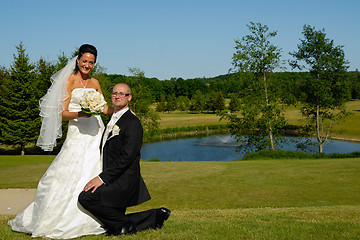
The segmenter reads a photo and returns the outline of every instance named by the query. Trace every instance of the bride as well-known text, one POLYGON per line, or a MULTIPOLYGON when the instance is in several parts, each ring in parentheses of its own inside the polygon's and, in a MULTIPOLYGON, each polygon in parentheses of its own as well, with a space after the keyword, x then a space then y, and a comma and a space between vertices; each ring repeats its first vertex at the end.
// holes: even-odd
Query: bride
MULTIPOLYGON (((13 231, 28 233, 33 237, 44 237, 60 239, 74 238, 84 235, 100 234, 105 232, 99 221, 92 216, 77 203, 78 196, 87 182, 100 173, 101 169, 99 146, 104 126, 100 116, 95 116, 82 112, 79 103, 81 96, 88 91, 97 91, 102 94, 99 82, 95 79, 90 77, 89 73, 93 68, 96 61, 97 51, 95 47, 89 44, 85 44, 80 47, 78 56, 74 58, 61 70, 52 76, 52 84, 45 95, 40 101, 40 115, 42 119, 42 125, 37 143, 44 151, 51 151, 56 144, 56 139, 62 136, 61 124, 63 120, 69 120, 67 137, 59 153, 38 183, 35 199, 29 206, 8 222, 13 231)), ((105 105, 104 114, 111 115, 114 110, 105 105)))

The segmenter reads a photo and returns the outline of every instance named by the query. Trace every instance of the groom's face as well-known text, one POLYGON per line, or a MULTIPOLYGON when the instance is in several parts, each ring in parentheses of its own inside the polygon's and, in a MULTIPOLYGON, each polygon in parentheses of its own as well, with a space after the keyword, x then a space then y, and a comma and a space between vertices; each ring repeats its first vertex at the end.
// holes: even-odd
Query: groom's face
POLYGON ((129 102, 132 98, 131 92, 129 87, 125 84, 118 84, 114 86, 112 93, 112 101, 114 108, 115 111, 118 111, 127 107, 129 102))

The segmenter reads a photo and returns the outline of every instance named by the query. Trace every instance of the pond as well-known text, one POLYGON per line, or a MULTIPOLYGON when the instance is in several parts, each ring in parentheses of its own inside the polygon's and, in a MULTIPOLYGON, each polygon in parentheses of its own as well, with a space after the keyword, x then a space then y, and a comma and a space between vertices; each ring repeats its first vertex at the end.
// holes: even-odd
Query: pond
MULTIPOLYGON (((230 135, 211 135, 204 137, 197 137, 162 141, 149 143, 144 144, 141 151, 141 158, 145 160, 149 160, 152 158, 156 158, 162 161, 229 161, 241 159, 244 155, 242 154, 236 154, 235 151, 237 144, 235 138, 230 135)), ((326 153, 348 153, 358 151, 360 151, 360 143, 332 140, 324 147, 323 152, 326 153)), ((290 144, 281 146, 283 150, 296 150, 295 143, 290 144)), ((315 145, 312 150, 317 151, 315 145)))

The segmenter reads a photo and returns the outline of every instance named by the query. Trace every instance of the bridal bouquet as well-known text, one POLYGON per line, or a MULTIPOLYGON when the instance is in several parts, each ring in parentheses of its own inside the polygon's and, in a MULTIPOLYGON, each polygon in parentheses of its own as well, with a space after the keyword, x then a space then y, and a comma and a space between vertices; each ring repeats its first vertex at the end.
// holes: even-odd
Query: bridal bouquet
POLYGON ((97 114, 101 114, 104 110, 106 102, 103 96, 103 95, 96 91, 90 91, 84 93, 79 103, 83 112, 95 115, 97 114))

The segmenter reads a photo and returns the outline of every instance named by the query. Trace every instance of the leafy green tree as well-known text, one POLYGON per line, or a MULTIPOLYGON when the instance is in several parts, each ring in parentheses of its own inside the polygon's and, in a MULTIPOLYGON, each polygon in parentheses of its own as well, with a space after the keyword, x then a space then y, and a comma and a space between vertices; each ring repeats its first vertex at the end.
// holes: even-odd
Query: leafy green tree
POLYGON ((146 78, 145 77, 144 82, 150 89, 153 97, 155 101, 160 101, 160 97, 163 96, 165 96, 165 91, 164 93, 162 81, 159 80, 155 78, 146 78))
POLYGON ((349 73, 349 81, 351 97, 353 99, 360 99, 360 73, 357 69, 356 71, 352 72, 349 73))
POLYGON ((223 97, 222 93, 217 92, 213 91, 210 94, 210 95, 209 99, 207 103, 208 107, 209 110, 214 112, 217 111, 221 111, 225 109, 225 99, 223 97))
POLYGON ((171 111, 175 111, 177 109, 176 100, 175 94, 172 94, 168 95, 166 103, 165 110, 169 112, 171 111))
POLYGON ((184 95, 187 96, 189 95, 189 86, 187 81, 181 78, 178 78, 175 83, 175 95, 176 97, 184 95))
POLYGON ((166 106, 166 100, 164 95, 162 94, 160 97, 160 99, 158 103, 157 101, 156 110, 158 112, 165 112, 166 106))
POLYGON ((163 89, 165 97, 167 97, 169 95, 173 94, 175 91, 175 83, 176 85, 175 79, 173 80, 166 80, 162 81, 163 89))
POLYGON ((200 112, 204 110, 205 104, 205 98, 201 91, 199 90, 197 90, 194 95, 193 95, 191 100, 190 111, 197 112, 199 113, 200 112))
POLYGON ((289 63, 293 68, 297 68, 301 70, 307 69, 311 75, 305 80, 302 90, 306 95, 303 100, 304 106, 301 113, 310 120, 308 127, 311 132, 315 133, 317 139, 319 152, 322 153, 324 145, 330 136, 334 121, 346 115, 345 102, 350 96, 347 84, 347 62, 344 55, 343 46, 335 46, 334 41, 327 38, 324 29, 318 30, 308 25, 304 25, 303 30, 304 39, 299 40, 302 42, 298 45, 298 51, 290 53, 295 59, 289 63), (301 65, 304 61, 305 65, 301 65))
POLYGON ((40 122, 38 103, 38 91, 36 83, 36 77, 34 71, 35 66, 31 64, 28 56, 25 52, 26 50, 21 42, 16 48, 17 50, 17 55, 14 54, 14 61, 11 66, 9 78, 3 79, 5 80, 1 87, 0 110, 0 142, 7 145, 21 146, 21 155, 25 155, 25 148, 26 144, 35 142, 39 134, 40 122))
POLYGON ((159 115, 150 106, 152 103, 152 97, 151 90, 144 83, 145 73, 137 68, 129 68, 130 73, 133 74, 128 83, 131 88, 132 92, 133 98, 130 102, 130 108, 134 111, 141 122, 144 130, 144 139, 151 139, 155 133, 159 126, 158 120, 160 119, 159 115))
POLYGON ((188 111, 190 107, 191 102, 190 99, 186 96, 179 96, 176 100, 177 109, 181 111, 188 111))
POLYGON ((231 112, 235 112, 239 110, 240 110, 240 101, 239 97, 235 94, 234 93, 230 95, 229 109, 231 112))
MULTIPOLYGON (((208 85, 204 79, 200 79, 198 78, 196 79, 190 79, 186 80, 186 82, 188 85, 188 95, 186 95, 190 100, 192 97, 198 90, 204 94, 208 93, 210 90, 208 85)), ((183 94, 178 94, 181 95, 185 95, 183 94)))
POLYGON ((238 151, 247 151, 267 149, 275 150, 276 145, 283 139, 278 137, 279 131, 285 124, 285 119, 283 116, 281 107, 277 93, 277 85, 271 81, 271 75, 275 68, 281 67, 281 49, 271 43, 270 39, 276 36, 278 32, 269 32, 269 28, 265 25, 251 22, 248 26, 251 34, 245 36, 240 40, 236 40, 235 52, 232 59, 233 71, 238 75, 237 78, 242 85, 241 89, 242 101, 240 115, 224 113, 222 113, 222 118, 227 118, 230 122, 230 129, 240 143, 238 147, 238 151))

